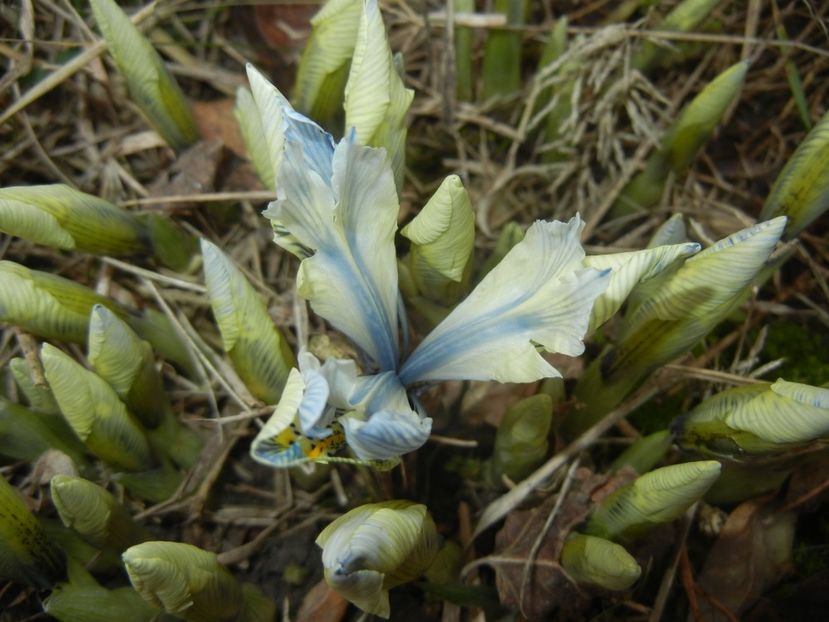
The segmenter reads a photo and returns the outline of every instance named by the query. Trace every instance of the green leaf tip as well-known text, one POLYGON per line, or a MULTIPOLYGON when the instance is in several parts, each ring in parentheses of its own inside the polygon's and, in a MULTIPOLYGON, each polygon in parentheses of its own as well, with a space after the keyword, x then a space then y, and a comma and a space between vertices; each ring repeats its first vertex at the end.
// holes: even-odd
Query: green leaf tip
POLYGON ((771 455, 781 453, 824 437, 829 433, 829 390, 779 379, 771 385, 763 383, 725 390, 705 400, 687 415, 678 419, 676 425, 680 446, 715 455, 741 459, 754 455, 771 455))
POLYGON ((221 250, 209 241, 202 240, 201 245, 204 262, 205 278, 212 310, 221 334, 224 348, 230 357, 236 370, 253 395, 267 403, 274 404, 278 402, 290 370, 294 363, 294 357, 285 339, 274 325, 261 298, 241 272, 221 250))
POLYGON ((135 255, 147 251, 148 243, 143 226, 132 214, 100 198, 81 192, 62 184, 10 187, 0 189, 0 231, 26 239, 36 243, 65 250, 76 250, 100 255, 123 256, 135 255))
POLYGON ((7 579, 26 585, 46 589, 50 588, 66 575, 66 562, 65 555, 48 537, 35 516, 29 511, 17 491, 4 477, 0 477, 0 578, 7 579))
POLYGON ((46 377, 64 416, 75 433, 93 453, 113 467, 130 471, 150 469, 154 461, 144 431, 107 382, 72 359, 60 350, 49 344, 43 344, 41 355, 46 377))
POLYGON ((403 180, 407 129, 405 118, 414 96, 413 90, 406 88, 394 64, 381 14, 376 0, 364 0, 354 52, 344 94, 345 123, 346 131, 354 131, 356 140, 359 144, 385 148, 394 173, 395 182, 398 192, 402 186, 403 180))
POLYGON ((327 127, 331 125, 341 110, 348 71, 357 40, 363 4, 363 0, 328 0, 311 20, 312 31, 299 62, 292 100, 297 110, 327 127))
POLYGON ((267 189, 275 189, 275 168, 265 131, 256 103, 249 89, 240 86, 237 90, 236 101, 233 112, 238 124, 248 156, 259 178, 267 189))
POLYGON ((411 276, 420 293, 434 302, 450 304, 462 295, 464 281, 468 279, 474 244, 474 215, 469 197, 458 175, 450 175, 442 183, 417 216, 401 230, 401 234, 413 243, 407 261, 411 276))
POLYGON ((631 587, 641 575, 641 568, 634 558, 620 545, 598 537, 576 533, 572 533, 564 543, 560 558, 562 566, 569 576, 577 582, 614 591, 622 591, 631 587))
POLYGON ((198 140, 199 133, 188 103, 182 91, 151 44, 135 26, 114 0, 89 0, 99 27, 119 71, 125 78, 132 98, 150 123, 168 144, 179 151, 198 140))
POLYGON ((50 483, 51 496, 62 522, 79 534, 83 540, 95 548, 119 554, 130 545, 147 539, 147 535, 132 519, 126 509, 107 491, 101 487, 82 478, 58 474, 53 477, 50 483))
POLYGON ((684 513, 690 506, 704 495, 720 475, 721 463, 712 460, 685 463, 661 468, 641 476, 632 483, 620 488, 604 499, 591 515, 584 530, 589 534, 612 540, 629 540, 637 538, 658 524, 673 521, 684 513))
POLYGON ((829 208, 829 167, 825 164, 829 158, 829 112, 827 112, 811 130, 789 159, 776 179, 760 214, 760 219, 765 220, 785 214, 789 219, 785 234, 786 239, 792 238, 813 222, 829 208))
POLYGON ((215 554, 185 543, 153 541, 136 545, 126 550, 122 558, 130 580, 138 593, 150 604, 178 617, 191 622, 257 622, 267 619, 268 612, 272 617, 274 610, 273 603, 266 599, 252 586, 242 586, 226 568, 220 564, 215 554))

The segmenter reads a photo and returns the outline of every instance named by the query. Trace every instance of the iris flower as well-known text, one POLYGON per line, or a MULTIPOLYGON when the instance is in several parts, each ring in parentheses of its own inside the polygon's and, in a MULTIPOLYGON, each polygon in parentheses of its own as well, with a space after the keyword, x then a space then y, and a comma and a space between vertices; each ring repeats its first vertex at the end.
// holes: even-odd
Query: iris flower
POLYGON ((526 235, 454 310, 430 333, 408 358, 401 359, 398 335, 398 277, 394 238, 399 207, 392 171, 383 150, 357 144, 353 130, 337 143, 315 123, 292 109, 286 98, 253 68, 248 69, 252 90, 268 137, 274 156, 277 199, 263 214, 273 223, 275 242, 301 258, 296 292, 310 302, 312 309, 353 341, 365 355, 362 366, 370 373, 357 377, 355 364, 333 359, 322 365, 309 353, 300 353, 299 368, 291 372, 283 395, 272 416, 253 443, 252 454, 259 461, 280 467, 311 459, 325 459, 346 443, 360 460, 392 460, 423 445, 431 430, 431 420, 413 406, 413 392, 425 384, 446 380, 494 380, 502 382, 530 382, 561 374, 541 356, 541 350, 576 356, 582 353, 594 300, 607 288, 611 270, 587 267, 579 237, 584 225, 578 215, 566 223, 536 221, 526 235))

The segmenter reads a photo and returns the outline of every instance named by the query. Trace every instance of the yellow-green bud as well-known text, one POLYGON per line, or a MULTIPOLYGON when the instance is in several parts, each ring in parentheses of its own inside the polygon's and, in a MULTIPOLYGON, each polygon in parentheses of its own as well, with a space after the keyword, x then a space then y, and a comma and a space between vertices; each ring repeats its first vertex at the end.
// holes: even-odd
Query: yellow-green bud
POLYGON ((362 610, 386 618, 390 615, 388 590, 393 587, 411 581, 424 573, 431 565, 438 551, 438 535, 433 521, 425 505, 399 500, 364 505, 354 509, 334 521, 321 532, 316 541, 323 550, 322 556, 325 578, 331 587, 362 610))

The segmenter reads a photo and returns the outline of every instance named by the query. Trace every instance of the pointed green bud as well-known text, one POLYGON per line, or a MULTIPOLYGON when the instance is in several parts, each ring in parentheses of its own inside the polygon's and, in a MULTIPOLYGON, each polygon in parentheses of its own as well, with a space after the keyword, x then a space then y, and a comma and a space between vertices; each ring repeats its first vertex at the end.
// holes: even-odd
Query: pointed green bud
POLYGON ((0 261, 0 320, 16 325, 37 336, 82 344, 86 342, 89 314, 94 304, 102 304, 122 313, 115 303, 72 281, 49 273, 32 270, 10 261, 0 261))
POLYGON ((592 309, 588 333, 602 325, 618 311, 636 285, 648 281, 672 266, 675 262, 680 261, 699 251, 700 245, 692 242, 643 250, 603 255, 586 256, 583 261, 584 265, 600 270, 611 269, 609 284, 606 289, 595 301, 592 309))
POLYGON ((737 232, 688 259, 648 298, 628 313, 623 321, 618 342, 590 365, 576 387, 575 394, 586 406, 565 421, 564 430, 567 435, 574 435, 587 428, 611 410, 651 371, 685 353, 706 335, 742 301, 741 293, 748 288, 769 258, 785 226, 785 219, 781 217, 737 232))
POLYGON ((101 487, 83 478, 64 475, 55 475, 50 482, 52 500, 63 523, 74 530, 87 543, 100 550, 120 554, 128 547, 148 539, 149 535, 143 528, 134 522, 129 513, 110 493, 101 487))
POLYGON ((381 14, 376 0, 364 0, 355 48, 344 95, 345 122, 346 134, 354 129, 358 144, 385 148, 394 173, 396 186, 399 193, 403 181, 407 127, 404 120, 414 95, 413 91, 405 87, 393 60, 381 14))
POLYGON ((620 545, 601 538, 572 532, 565 542, 562 549, 560 559, 563 568, 572 579, 579 583, 596 586, 613 591, 621 591, 630 588, 641 575, 641 568, 634 558, 620 545))
POLYGON ((95 372, 110 384, 120 398, 147 428, 157 428, 164 416, 171 416, 170 407, 159 372, 156 368, 152 348, 149 343, 140 339, 130 327, 103 305, 95 305, 92 310, 89 326, 88 349, 88 359, 95 372))
POLYGON ((362 0, 328 0, 311 20, 312 30, 298 65, 292 100, 296 109, 329 129, 341 109, 350 62, 355 49, 363 4, 362 0))
POLYGON ((538 394, 522 400, 508 409, 498 427, 493 454, 490 464, 492 482, 500 482, 501 476, 505 475, 514 481, 519 481, 528 475, 545 460, 549 446, 548 437, 552 421, 553 403, 551 396, 544 394, 538 394))
POLYGON ((131 97, 150 123, 168 144, 178 151, 199 139, 198 129, 186 98, 178 85, 151 44, 135 26, 114 0, 89 0, 100 30, 119 71, 126 80, 131 97))
POLYGON ((0 578, 40 588, 49 588, 57 581, 64 577, 66 572, 66 562, 64 554, 54 543, 49 540, 35 516, 30 512, 17 492, 4 478, 0 476, 0 578))
POLYGON ((789 159, 777 178, 767 198, 760 216, 763 220, 782 215, 788 216, 789 220, 785 235, 786 240, 792 238, 815 220, 829 208, 829 169, 826 165, 829 154, 829 112, 827 112, 811 130, 789 159))
POLYGON ((86 344, 90 313, 95 303, 106 307, 119 317, 129 322, 139 335, 147 339, 161 355, 185 369, 190 369, 192 364, 190 357, 166 316, 149 308, 140 313, 128 311, 113 301, 78 283, 50 273, 32 270, 11 261, 0 261, 0 320, 20 327, 36 336, 81 344, 86 344))
POLYGON ((244 606, 243 586, 219 563, 215 554, 185 543, 152 541, 136 545, 128 549, 123 555, 123 560, 131 582, 138 593, 150 604, 182 619, 194 622, 235 622, 241 620, 240 615, 244 606))
POLYGON ((400 500, 364 505, 350 511, 327 526, 315 541, 323 550, 322 557, 326 582, 336 591, 365 612, 387 618, 390 614, 388 589, 418 578, 430 567, 438 551, 438 536, 434 523, 425 505, 400 500))
POLYGON ((662 460, 670 448, 673 440, 672 435, 669 430, 663 430, 638 439, 616 458, 610 467, 609 471, 616 471, 628 465, 640 474, 646 473, 662 460))
POLYGON ((79 442, 66 422, 61 416, 33 412, 19 405, 0 398, 0 455, 16 460, 33 461, 49 449, 56 449, 67 455, 74 462, 79 465, 86 463, 84 446, 79 442))
POLYGON ((249 89, 241 87, 237 89, 236 102, 233 112, 239 127, 248 156, 260 180, 266 189, 275 189, 275 167, 258 109, 249 89))
POLYGON ((206 284, 215 319, 221 333, 224 347, 239 375, 253 395, 268 404, 277 404, 290 370, 295 364, 293 355, 285 339, 274 325, 260 296, 248 282, 242 273, 220 249, 207 240, 201 240, 206 284))
POLYGON ((612 540, 633 540, 659 524, 673 521, 684 513, 690 506, 704 495, 720 475, 721 465, 716 461, 700 461, 674 465, 657 469, 638 478, 632 483, 620 488, 603 500, 588 519, 585 530, 588 534, 612 540))
POLYGON ((742 88, 749 65, 748 61, 742 61, 730 67, 705 86, 699 94, 684 108, 663 139, 661 149, 674 172, 679 175, 687 171, 700 148, 708 141, 728 108, 738 96, 742 88))
POLYGON ((32 376, 28 363, 23 359, 19 357, 15 357, 9 361, 9 368, 17 384, 26 398, 32 410, 42 413, 52 415, 60 414, 60 410, 48 385, 36 383, 32 376))
POLYGON ((100 198, 81 192, 62 184, 12 187, 0 189, 0 231, 26 239, 36 243, 65 250, 74 250, 102 255, 121 256, 135 255, 146 251, 148 246, 144 227, 132 214, 100 198))
POLYGON ((159 611, 151 606, 130 587, 107 589, 100 585, 88 571, 78 564, 70 564, 69 581, 58 585, 43 602, 43 611, 61 622, 111 622, 115 620, 122 622, 151 622, 158 619, 159 611))
POLYGON ((665 184, 671 171, 682 176, 689 168, 701 147, 708 141, 728 108, 738 95, 742 87, 749 64, 744 61, 734 65, 715 78, 687 105, 664 135, 660 148, 649 157, 644 171, 631 180, 616 200, 611 210, 614 215, 649 208, 658 202, 664 191, 665 184))
POLYGON ((458 175, 450 175, 444 181, 417 216, 401 230, 401 234, 413 242, 407 259, 411 276, 419 292, 428 299, 441 304, 450 305, 458 300, 466 291, 474 244, 474 216, 468 195, 458 175))
POLYGON ((153 460, 145 433, 107 382, 72 359, 66 354, 49 344, 44 344, 41 354, 46 376, 64 416, 75 433, 93 454, 115 468, 131 471, 148 469, 152 466, 153 460))
POLYGON ((771 454, 783 452, 826 436, 829 432, 829 390, 779 379, 773 384, 761 384, 734 388, 723 391, 704 401, 686 416, 679 419, 677 424, 679 445, 708 453, 738 458, 747 454, 771 454))
MULTIPOLYGON (((655 26, 655 30, 662 31, 690 32, 696 28, 708 15, 714 7, 718 4, 718 0, 683 0, 660 22, 655 26)), ((633 67, 643 72, 647 72, 666 62, 671 56, 670 52, 666 50, 665 43, 659 45, 645 40, 634 54, 631 63, 633 67)))

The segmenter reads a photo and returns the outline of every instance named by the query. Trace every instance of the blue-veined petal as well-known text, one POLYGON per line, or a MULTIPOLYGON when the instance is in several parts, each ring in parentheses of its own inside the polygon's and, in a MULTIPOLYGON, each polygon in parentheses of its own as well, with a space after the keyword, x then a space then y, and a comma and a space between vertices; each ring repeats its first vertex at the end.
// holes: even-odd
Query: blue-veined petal
POLYGON ((324 180, 330 180, 332 174, 331 165, 334 148, 333 138, 318 125, 303 115, 295 111, 283 94, 249 63, 247 70, 253 96, 259 112, 266 141, 269 146, 274 168, 274 178, 279 185, 279 172, 284 157, 285 147, 288 142, 298 142, 304 146, 303 157, 305 164, 311 168, 324 180))
POLYGON ((432 420, 422 417, 411 408, 404 388, 394 371, 358 378, 350 399, 356 410, 341 419, 348 445, 361 460, 381 460, 395 458, 419 448, 426 442, 430 433, 432 420))
POLYGON ((347 444, 361 460, 385 460, 395 458, 415 450, 422 446, 431 434, 432 418, 423 418, 411 410, 399 412, 384 410, 371 414, 367 420, 360 419, 357 412, 343 417, 341 421, 345 431, 347 444))
POLYGON ((403 411, 411 409, 405 389, 396 374, 392 372, 384 372, 372 375, 361 376, 357 379, 349 398, 349 405, 358 410, 369 413, 381 410, 403 411))
POLYGON ((313 251, 314 255, 302 261, 297 278, 297 292, 310 302, 314 311, 352 339, 384 370, 396 368, 398 360, 397 303, 397 276, 394 242, 398 205, 394 182, 383 151, 357 145, 348 137, 337 144, 332 161, 332 178, 326 181, 305 161, 303 144, 289 140, 285 143, 285 154, 277 182, 278 200, 271 204, 265 215, 281 223, 301 245, 313 251))
POLYGON ((327 402, 336 408, 345 409, 350 406, 349 397, 354 390, 357 379, 357 367, 355 361, 350 359, 328 358, 323 364, 311 353, 304 349, 297 355, 299 365, 306 380, 313 373, 319 373, 324 379, 328 388, 327 402))
POLYGON ((401 368, 400 379, 407 386, 417 382, 458 379, 527 382, 560 375, 536 350, 535 343, 547 350, 574 356, 581 354, 584 348, 582 339, 587 329, 593 302, 606 288, 610 272, 583 267, 584 251, 578 239, 584 224, 577 215, 567 223, 538 221, 531 226, 526 235, 482 281, 473 291, 421 344, 401 368))

